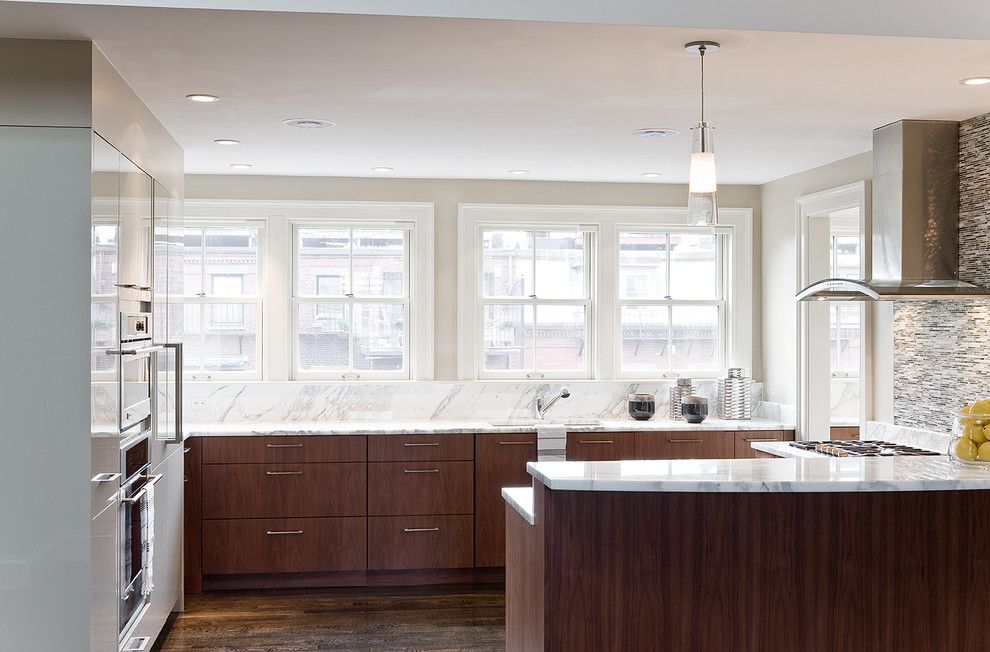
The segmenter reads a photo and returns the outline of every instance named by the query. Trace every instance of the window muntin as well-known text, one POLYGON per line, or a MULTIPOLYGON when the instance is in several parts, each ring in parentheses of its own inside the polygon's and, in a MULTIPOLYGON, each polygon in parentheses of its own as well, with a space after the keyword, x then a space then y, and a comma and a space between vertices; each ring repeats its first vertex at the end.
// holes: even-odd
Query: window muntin
POLYGON ((571 228, 549 229, 529 229, 491 227, 480 230, 481 256, 480 300, 481 328, 481 358, 480 375, 487 377, 517 377, 540 378, 551 375, 574 377, 590 377, 591 361, 588 351, 591 340, 591 314, 590 233, 571 228))
POLYGON ((293 267, 295 315, 294 354, 294 376, 335 378, 371 377, 409 378, 409 254, 410 230, 403 228, 386 228, 298 225, 293 227, 294 251, 293 267))
POLYGON ((170 299, 184 304, 183 313, 184 364, 186 373, 193 378, 214 378, 217 374, 241 377, 255 378, 261 375, 262 308, 261 285, 261 251, 262 227, 248 224, 218 226, 204 224, 186 223, 183 237, 183 295, 170 299))
POLYGON ((723 366, 725 344, 727 340, 724 262, 728 235, 695 230, 657 229, 620 229, 618 233, 618 359, 619 375, 637 377, 675 374, 682 372, 715 372, 723 366))

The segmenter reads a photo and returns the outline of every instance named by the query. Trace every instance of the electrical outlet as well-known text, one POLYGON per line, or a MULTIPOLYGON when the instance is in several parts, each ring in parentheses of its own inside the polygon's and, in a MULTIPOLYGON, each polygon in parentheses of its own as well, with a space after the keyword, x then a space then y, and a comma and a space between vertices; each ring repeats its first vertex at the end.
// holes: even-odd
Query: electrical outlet
POLYGON ((199 399, 197 400, 193 400, 190 407, 195 410, 205 410, 209 409, 210 405, 210 401, 207 399, 199 399))

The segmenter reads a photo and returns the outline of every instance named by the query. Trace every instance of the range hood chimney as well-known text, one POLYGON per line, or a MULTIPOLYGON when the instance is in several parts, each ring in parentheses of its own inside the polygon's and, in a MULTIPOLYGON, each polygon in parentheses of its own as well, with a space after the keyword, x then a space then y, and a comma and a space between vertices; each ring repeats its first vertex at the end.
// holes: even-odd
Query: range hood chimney
POLYGON ((901 120, 873 131, 873 188, 872 239, 867 241, 872 248, 872 274, 864 280, 826 279, 811 284, 797 295, 798 300, 870 301, 917 300, 959 300, 990 297, 990 291, 958 280, 958 212, 959 208, 958 153, 958 123, 950 121, 901 120))

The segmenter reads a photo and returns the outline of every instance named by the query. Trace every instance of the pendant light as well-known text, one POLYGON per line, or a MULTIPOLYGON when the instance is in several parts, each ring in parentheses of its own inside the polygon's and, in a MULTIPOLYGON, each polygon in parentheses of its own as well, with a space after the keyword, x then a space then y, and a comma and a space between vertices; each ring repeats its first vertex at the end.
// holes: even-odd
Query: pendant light
POLYGON ((695 41, 685 44, 685 51, 699 54, 701 66, 701 118, 692 128, 692 153, 690 162, 688 212, 688 223, 692 225, 709 226, 717 224, 716 175, 713 135, 714 128, 712 124, 705 120, 704 105, 704 56, 718 51, 720 44, 713 41, 695 41))

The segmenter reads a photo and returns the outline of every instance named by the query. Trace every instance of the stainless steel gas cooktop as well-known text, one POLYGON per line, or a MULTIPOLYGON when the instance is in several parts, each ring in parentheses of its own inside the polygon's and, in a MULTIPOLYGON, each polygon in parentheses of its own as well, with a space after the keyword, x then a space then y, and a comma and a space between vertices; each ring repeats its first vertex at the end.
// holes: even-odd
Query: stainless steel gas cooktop
POLYGON ((791 442, 790 446, 803 450, 815 452, 836 457, 887 457, 910 456, 937 456, 941 453, 885 441, 875 440, 855 440, 851 441, 831 440, 821 441, 801 441, 791 442))

